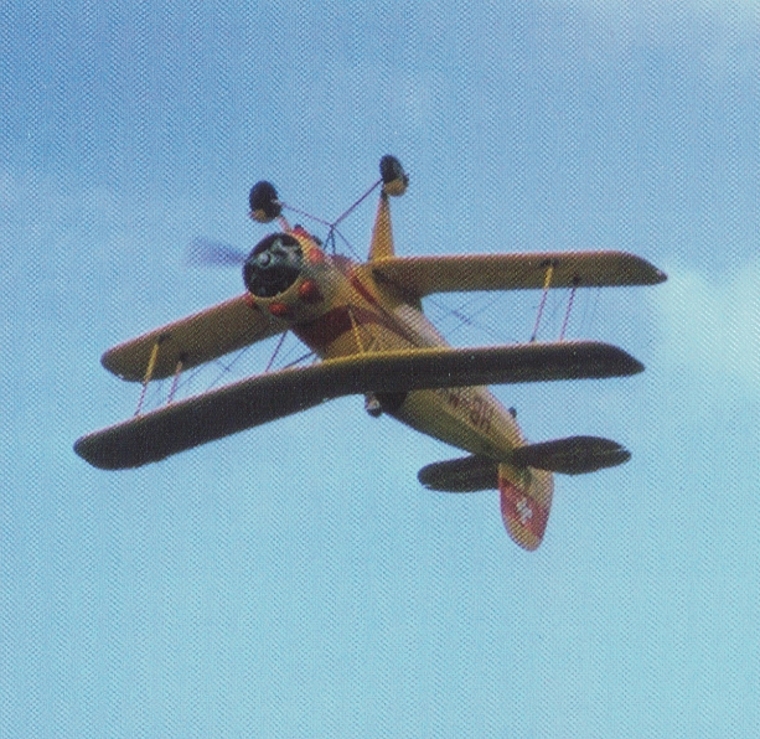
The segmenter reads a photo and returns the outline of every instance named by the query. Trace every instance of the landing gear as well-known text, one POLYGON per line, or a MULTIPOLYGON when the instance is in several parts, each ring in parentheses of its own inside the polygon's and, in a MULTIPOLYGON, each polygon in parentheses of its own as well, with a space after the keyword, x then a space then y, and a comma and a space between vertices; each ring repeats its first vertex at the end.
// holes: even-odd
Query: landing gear
POLYGON ((383 410, 380 401, 374 393, 369 393, 365 395, 365 410, 371 417, 376 418, 381 417, 383 410))
POLYGON ((281 215, 282 209, 282 203, 279 201, 277 192, 273 184, 267 181, 260 181, 253 186, 249 194, 250 216, 259 223, 268 223, 281 215))
POLYGON ((407 397, 408 392, 396 392, 394 393, 369 393, 365 394, 365 410, 371 417, 376 418, 385 413, 395 414, 400 409, 407 397))

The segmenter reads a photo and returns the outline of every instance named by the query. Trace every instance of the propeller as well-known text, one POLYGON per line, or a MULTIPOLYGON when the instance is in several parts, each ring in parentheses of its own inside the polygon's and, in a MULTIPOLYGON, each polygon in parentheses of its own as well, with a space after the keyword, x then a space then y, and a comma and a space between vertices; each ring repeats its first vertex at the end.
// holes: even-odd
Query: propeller
POLYGON ((199 237, 192 240, 186 249, 186 258, 188 265, 196 267, 203 267, 212 266, 217 267, 242 266, 249 255, 236 247, 225 242, 199 237))
POLYGON ((261 240, 249 255, 225 242, 199 237, 190 242, 187 249, 186 260, 188 265, 198 267, 243 267, 243 280, 248 291, 255 296, 269 298, 284 292, 296 281, 301 272, 303 256, 300 244, 292 235, 281 233, 274 233, 261 240))

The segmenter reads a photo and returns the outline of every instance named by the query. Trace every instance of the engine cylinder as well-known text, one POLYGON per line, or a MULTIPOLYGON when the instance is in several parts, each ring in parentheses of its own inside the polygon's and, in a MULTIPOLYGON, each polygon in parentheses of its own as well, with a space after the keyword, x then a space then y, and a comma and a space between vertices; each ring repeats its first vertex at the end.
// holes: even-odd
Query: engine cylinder
POLYGON ((295 283, 301 274, 303 266, 303 254, 301 246, 296 238, 286 233, 277 233, 266 237, 255 246, 243 265, 243 279, 246 287, 253 296, 260 298, 273 298, 283 293, 295 283))

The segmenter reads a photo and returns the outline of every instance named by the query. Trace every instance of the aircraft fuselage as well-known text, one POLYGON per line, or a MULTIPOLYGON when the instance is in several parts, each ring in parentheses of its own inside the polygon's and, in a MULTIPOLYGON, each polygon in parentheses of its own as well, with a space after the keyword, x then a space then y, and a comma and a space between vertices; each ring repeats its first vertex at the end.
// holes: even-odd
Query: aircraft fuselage
MULTIPOLYGON (((379 284, 355 263, 344 257, 326 255, 305 232, 297 235, 303 251, 306 265, 303 281, 294 285, 274 303, 274 311, 286 319, 289 313, 298 318, 291 325, 292 331, 323 360, 386 351, 449 345, 418 306, 410 303, 388 286, 379 284), (300 295, 306 292, 302 286, 313 282, 318 286, 311 291, 323 298, 312 302, 304 314, 300 295)), ((487 456, 500 461, 508 462, 512 448, 523 443, 520 430, 512 414, 484 386, 411 391, 402 397, 377 397, 382 411, 419 431, 474 454, 487 456)), ((273 301, 266 300, 262 309, 272 310, 273 301)))

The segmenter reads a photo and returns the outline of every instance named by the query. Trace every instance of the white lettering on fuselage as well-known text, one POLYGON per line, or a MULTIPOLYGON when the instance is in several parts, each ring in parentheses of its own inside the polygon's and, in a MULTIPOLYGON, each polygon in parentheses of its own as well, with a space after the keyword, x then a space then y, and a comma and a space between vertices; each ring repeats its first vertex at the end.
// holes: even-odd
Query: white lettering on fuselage
POLYGON ((468 388, 442 388, 436 391, 438 395, 442 397, 455 414, 477 430, 487 434, 490 430, 493 413, 493 407, 481 395, 468 388))

